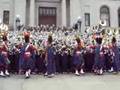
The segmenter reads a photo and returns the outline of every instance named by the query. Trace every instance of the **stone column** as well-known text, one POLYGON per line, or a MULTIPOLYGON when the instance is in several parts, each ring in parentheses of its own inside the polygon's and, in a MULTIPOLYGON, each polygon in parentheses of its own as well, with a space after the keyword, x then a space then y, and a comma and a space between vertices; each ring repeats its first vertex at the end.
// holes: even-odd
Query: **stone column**
POLYGON ((14 16, 15 18, 14 11, 14 6, 15 8, 14 3, 15 5, 14 0, 11 0, 10 4, 9 8, 10 6, 10 17, 9 15, 10 19, 9 20, 10 28, 13 28, 14 24, 14 16))
POLYGON ((34 26, 35 24, 35 0, 30 0, 30 26, 34 26))
POLYGON ((61 4, 62 10, 62 24, 63 26, 67 26, 67 20, 66 16, 67 18, 66 11, 66 0, 62 0, 61 4))

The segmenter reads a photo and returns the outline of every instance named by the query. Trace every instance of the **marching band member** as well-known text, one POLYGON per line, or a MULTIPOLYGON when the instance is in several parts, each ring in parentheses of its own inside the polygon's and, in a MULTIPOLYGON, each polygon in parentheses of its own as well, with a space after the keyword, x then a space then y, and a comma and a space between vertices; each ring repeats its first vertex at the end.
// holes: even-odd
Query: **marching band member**
POLYGON ((119 59, 120 61, 119 51, 120 53, 119 49, 116 44, 118 44, 116 42, 116 38, 114 36, 112 39, 112 45, 111 49, 112 55, 112 63, 113 69, 115 74, 117 74, 119 70, 119 66, 120 62, 119 59))
POLYGON ((9 76, 10 75, 8 71, 8 67, 10 63, 10 62, 8 58, 8 44, 7 33, 4 32, 2 36, 2 40, 3 40, 0 47, 0 76, 6 76, 4 75, 9 76), (4 72, 5 72, 5 73, 4 74, 4 72))
POLYGON ((34 53, 36 50, 35 46, 33 46, 30 42, 30 33, 28 32, 24 32, 24 37, 25 41, 21 47, 20 48, 20 59, 22 63, 22 66, 24 67, 22 67, 25 71, 25 77, 28 78, 30 77, 32 66, 32 61, 34 53))
POLYGON ((103 74, 103 70, 104 64, 103 66, 104 62, 103 64, 104 60, 104 57, 103 48, 101 44, 102 44, 102 38, 98 33, 98 36, 96 36, 96 41, 97 43, 95 49, 95 58, 94 56, 95 59, 94 64, 93 68, 94 66, 94 71, 96 74, 101 75, 103 74))
MULTIPOLYGON (((13 33, 12 31, 9 31, 10 38, 9 40, 10 44, 9 48, 13 54, 14 53, 15 53, 15 57, 14 59, 9 59, 13 61, 9 62, 8 56, 8 52, 7 37, 5 33, 2 38, 3 42, 0 42, 0 75, 3 76, 8 75, 9 77, 8 68, 10 62, 11 66, 9 67, 17 66, 15 67, 19 66, 19 70, 24 69, 26 78, 30 77, 31 70, 33 70, 34 69, 35 70, 36 68, 41 71, 43 70, 47 73, 44 74, 50 77, 55 75, 55 71, 61 72, 65 72, 69 70, 69 69, 73 69, 73 63, 75 67, 75 73, 76 75, 80 75, 80 73, 84 73, 83 69, 85 69, 82 67, 86 66, 85 68, 86 72, 88 69, 88 67, 90 71, 93 67, 95 73, 100 75, 103 74, 103 68, 107 69, 112 67, 115 72, 117 73, 119 68, 118 66, 119 60, 119 53, 118 48, 116 44, 116 39, 117 37, 112 39, 112 44, 109 48, 105 46, 111 43, 111 39, 112 33, 110 29, 110 32, 102 33, 102 29, 98 30, 98 29, 90 33, 91 32, 86 33, 86 38, 83 34, 84 42, 79 38, 76 38, 76 46, 73 45, 75 45, 75 41, 73 38, 74 36, 77 32, 73 30, 69 30, 60 28, 56 28, 56 30, 51 29, 54 27, 45 26, 41 26, 37 32, 37 28, 30 27, 26 28, 22 31, 17 31, 13 33), (21 41, 22 43, 22 38, 18 37, 18 34, 22 35, 22 32, 27 30, 31 32, 33 36, 31 42, 30 41, 30 33, 25 31, 23 41, 25 38, 25 42, 13 48, 14 44, 20 42, 21 41), (34 43, 38 45, 38 47, 41 47, 46 50, 40 50, 40 54, 35 53, 36 49, 32 43, 34 43), (51 32, 55 34, 52 36, 47 37, 48 33, 51 32), (104 36, 104 42, 102 46, 103 39, 99 34, 105 35, 104 36), (35 66, 35 69, 32 67, 34 63, 38 63, 35 66), (53 42, 53 37, 57 43, 53 44, 53 42), (85 43, 86 47, 85 51, 83 53, 84 48, 84 44, 85 43), (12 63, 14 60, 18 62, 17 63, 12 63), (66 40, 63 39, 67 36, 66 40), (61 47, 64 45, 65 43, 65 47, 61 47), (112 60, 109 60, 111 56, 112 60), (19 61, 15 60, 18 59, 19 57, 19 61), (97 38, 96 34, 98 34, 97 38), (17 42, 17 38, 18 38, 18 42, 17 42), (12 65, 12 64, 16 64, 16 65, 12 65), (110 64, 110 66, 106 65, 110 64), (70 50, 67 49, 71 48, 70 49, 70 50), (20 53, 20 58, 19 56, 20 53), (47 69, 46 71, 44 70, 47 69)), ((0 30, 9 29, 3 25, 0 28, 0 30)))
POLYGON ((73 57, 73 63, 75 67, 75 75, 80 75, 80 73, 82 74, 84 74, 83 68, 84 66, 84 61, 82 53, 82 49, 83 49, 82 43, 79 37, 77 39, 76 37, 77 45, 74 50, 73 57), (79 69, 80 71, 80 72, 79 74, 79 69))
POLYGON ((61 59, 62 63, 61 67, 62 65, 62 73, 64 73, 68 71, 68 53, 67 46, 65 45, 63 45, 62 48, 61 52, 62 51, 61 55, 62 53, 62 58, 61 59))
POLYGON ((46 64, 47 70, 45 74, 45 76, 52 77, 54 76, 56 70, 55 67, 55 55, 54 57, 55 50, 52 43, 53 41, 52 37, 50 34, 48 37, 48 42, 47 40, 48 44, 47 42, 46 55, 46 64))

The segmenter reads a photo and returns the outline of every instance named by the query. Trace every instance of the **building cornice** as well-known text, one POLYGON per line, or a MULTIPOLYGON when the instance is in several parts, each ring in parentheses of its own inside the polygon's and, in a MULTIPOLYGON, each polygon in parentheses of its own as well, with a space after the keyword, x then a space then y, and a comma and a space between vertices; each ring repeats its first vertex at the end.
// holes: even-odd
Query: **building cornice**
POLYGON ((40 2, 49 3, 60 3, 61 1, 62 0, 55 1, 50 0, 52 1, 49 0, 43 0, 45 1, 40 0, 36 0, 36 2, 40 2))

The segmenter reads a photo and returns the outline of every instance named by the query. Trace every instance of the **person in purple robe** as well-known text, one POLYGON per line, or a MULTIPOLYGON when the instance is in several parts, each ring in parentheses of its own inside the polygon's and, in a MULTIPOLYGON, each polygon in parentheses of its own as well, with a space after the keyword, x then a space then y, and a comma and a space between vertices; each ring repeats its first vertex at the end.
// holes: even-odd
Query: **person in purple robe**
POLYGON ((103 73, 104 63, 104 59, 103 46, 101 45, 102 43, 102 38, 99 34, 96 38, 96 42, 97 42, 95 49, 95 55, 94 59, 95 57, 94 61, 95 59, 93 67, 94 71, 94 73, 98 75, 102 75, 103 73))
POLYGON ((61 57, 62 65, 62 73, 68 72, 68 52, 66 44, 64 47, 63 45, 61 52, 62 50, 62 59, 61 57))
POLYGON ((34 45, 33 46, 30 42, 30 38, 29 40, 30 36, 30 33, 29 32, 25 32, 24 35, 25 41, 21 47, 20 48, 20 61, 22 65, 21 64, 21 68, 25 71, 25 76, 26 80, 28 78, 30 78, 31 71, 32 69, 32 67, 33 63, 32 65, 33 60, 32 62, 33 58, 34 52, 37 50, 34 45))
POLYGON ((8 49, 9 51, 8 46, 8 42, 7 44, 8 40, 7 37, 7 33, 3 33, 2 38, 3 41, 2 42, 0 46, 0 76, 5 77, 5 76, 9 76, 10 75, 8 71, 9 63, 10 65, 10 60, 8 58, 8 49))
POLYGON ((55 63, 55 48, 53 46, 52 42, 53 40, 51 34, 48 38, 48 41, 46 51, 46 58, 45 56, 46 60, 46 65, 47 69, 45 75, 46 76, 50 77, 50 78, 54 76, 56 71, 56 70, 55 66, 56 68, 55 63))
POLYGON ((83 73, 84 75, 84 69, 83 71, 84 64, 84 60, 82 52, 83 48, 82 44, 81 46, 81 41, 79 37, 77 39, 76 37, 77 45, 74 50, 73 55, 73 62, 75 70, 75 75, 79 76, 81 72, 82 75, 83 73), (79 72, 80 70, 80 73, 79 72))
POLYGON ((112 45, 111 49, 112 55, 112 65, 114 73, 117 74, 119 70, 120 64, 120 58, 119 54, 120 52, 116 42, 116 38, 114 36, 112 39, 112 45))

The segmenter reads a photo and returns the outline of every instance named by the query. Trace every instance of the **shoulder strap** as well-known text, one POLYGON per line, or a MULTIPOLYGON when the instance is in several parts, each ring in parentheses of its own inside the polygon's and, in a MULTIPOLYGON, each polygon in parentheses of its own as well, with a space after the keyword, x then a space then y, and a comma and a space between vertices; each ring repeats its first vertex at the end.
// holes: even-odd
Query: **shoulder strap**
POLYGON ((102 44, 100 47, 100 51, 101 51, 103 47, 102 48, 102 44))
POLYGON ((25 47, 25 51, 27 51, 30 46, 30 44, 29 44, 25 47))
POLYGON ((22 52, 26 52, 28 49, 30 45, 28 43, 26 46, 24 42, 22 49, 22 52))

